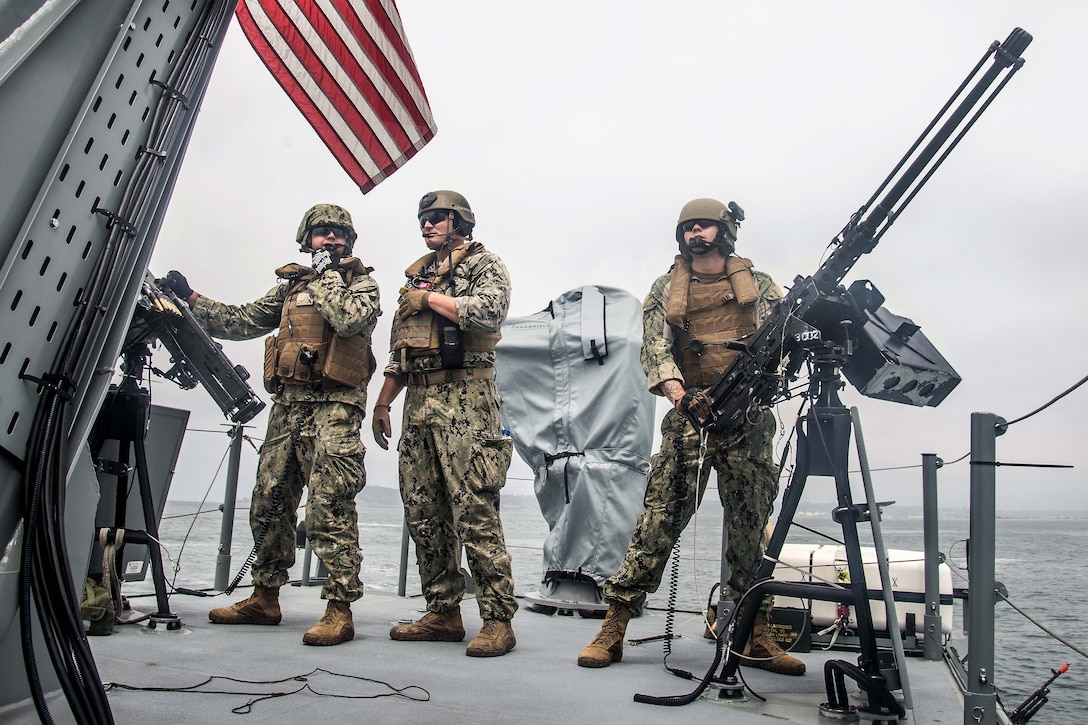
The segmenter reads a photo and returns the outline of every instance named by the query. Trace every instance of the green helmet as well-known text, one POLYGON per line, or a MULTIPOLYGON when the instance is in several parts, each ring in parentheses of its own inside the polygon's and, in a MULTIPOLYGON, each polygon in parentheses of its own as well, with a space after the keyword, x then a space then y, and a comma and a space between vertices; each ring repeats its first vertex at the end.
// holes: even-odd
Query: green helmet
POLYGON ((687 202, 681 210, 677 222, 675 236, 680 248, 681 255, 690 260, 691 253, 685 242, 682 227, 685 222, 700 220, 712 221, 718 226, 719 232, 715 242, 724 255, 732 254, 737 237, 739 224, 744 218, 743 210, 734 202, 730 202, 728 206, 720 201, 710 198, 700 198, 687 202))
POLYGON ((475 224, 474 214, 466 198, 458 192, 447 190, 436 190, 426 194, 420 199, 417 216, 431 210, 446 210, 453 211, 458 218, 455 219, 454 231, 466 237, 470 235, 475 224))
POLYGON ((317 226, 334 226, 344 228, 347 232, 347 245, 350 250, 357 237, 349 212, 342 207, 332 204, 317 204, 310 208, 304 215, 297 231, 296 241, 304 251, 308 248, 310 230, 317 226))

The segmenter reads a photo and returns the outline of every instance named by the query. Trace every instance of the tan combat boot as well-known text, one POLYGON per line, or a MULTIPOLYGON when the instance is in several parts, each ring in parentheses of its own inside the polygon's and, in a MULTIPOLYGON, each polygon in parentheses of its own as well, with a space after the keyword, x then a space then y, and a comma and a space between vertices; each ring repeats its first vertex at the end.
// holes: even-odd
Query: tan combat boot
POLYGON ((445 612, 427 612, 421 619, 410 624, 393 626, 389 633, 391 639, 402 641, 435 641, 458 642, 463 641, 465 633, 458 605, 445 612))
POLYGON ((264 587, 259 585, 254 587, 253 593, 249 598, 228 606, 214 609, 209 612, 209 618, 211 622, 219 624, 243 624, 276 625, 280 623, 282 617, 278 599, 279 595, 279 587, 264 587))
POLYGON ((751 637, 742 654, 741 663, 746 666, 758 668, 779 674, 798 676, 805 674, 806 668, 804 662, 790 655, 782 649, 774 639, 767 626, 769 622, 767 616, 763 611, 757 615, 751 637))
POLYGON ((594 639, 580 652, 577 662, 579 666, 594 668, 608 667, 612 662, 618 662, 622 659, 623 641, 627 625, 633 614, 632 610, 624 604, 618 603, 612 603, 609 608, 600 630, 594 639))
POLYGON ((353 639, 355 632, 349 603, 341 600, 329 600, 324 614, 319 621, 304 634, 303 643, 307 645, 320 646, 334 646, 353 639))
POLYGON ((510 622, 506 620, 489 619, 484 621, 481 631, 470 643, 466 649, 466 655, 473 657, 492 657, 501 656, 512 650, 516 645, 516 640, 510 622))

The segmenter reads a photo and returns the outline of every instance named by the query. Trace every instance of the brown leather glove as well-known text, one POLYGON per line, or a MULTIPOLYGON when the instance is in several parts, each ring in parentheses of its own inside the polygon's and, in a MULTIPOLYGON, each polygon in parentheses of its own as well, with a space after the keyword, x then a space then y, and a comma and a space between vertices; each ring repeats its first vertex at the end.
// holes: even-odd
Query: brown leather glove
POLYGON ((675 406, 679 412, 690 418, 694 418, 701 422, 705 421, 710 416, 711 410, 711 400, 705 389, 693 388, 688 390, 684 396, 676 401, 675 406))
POLYGON ((402 318, 412 315, 429 308, 427 301, 431 291, 410 288, 401 296, 398 314, 402 318))
POLYGON ((372 418, 372 429, 374 438, 378 445, 384 450, 388 450, 389 446, 388 441, 392 434, 392 430, 390 416, 390 407, 386 405, 375 405, 373 409, 372 418))

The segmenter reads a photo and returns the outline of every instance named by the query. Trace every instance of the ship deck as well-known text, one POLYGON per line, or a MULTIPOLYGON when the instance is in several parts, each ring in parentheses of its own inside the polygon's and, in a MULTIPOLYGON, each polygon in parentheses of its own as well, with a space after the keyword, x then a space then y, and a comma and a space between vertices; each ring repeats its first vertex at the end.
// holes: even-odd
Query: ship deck
MULTIPOLYGON (((281 591, 282 624, 275 626, 229 626, 210 624, 206 611, 229 600, 175 595, 169 600, 182 625, 179 631, 152 630, 138 624, 118 625, 112 635, 89 638, 116 722, 131 725, 186 721, 202 723, 360 721, 408 723, 601 723, 661 720, 691 723, 820 723, 819 704, 825 700, 822 662, 829 658, 856 661, 850 652, 801 653, 809 671, 803 677, 789 677, 745 667, 740 671, 753 691, 742 701, 722 701, 713 686, 688 705, 662 706, 634 702, 633 695, 669 696, 690 694, 714 660, 714 642, 702 638, 703 622, 699 615, 677 614, 670 666, 694 673, 696 680, 678 679, 663 668, 661 640, 625 648, 623 661, 601 670, 582 669, 574 663, 579 650, 595 635, 601 620, 578 615, 542 614, 523 606, 512 623, 519 643, 514 651, 499 658, 467 658, 464 643, 396 642, 387 637, 391 625, 420 616, 424 599, 371 591, 353 606, 356 639, 335 647, 303 646, 302 635, 324 612, 317 588, 290 586, 281 591)), ((908 670, 913 706, 906 720, 920 723, 959 722, 963 703, 945 663, 909 657, 908 670)), ((629 624, 628 639, 646 638, 664 633, 665 612, 649 611, 629 624)), ((468 641, 481 624, 474 601, 467 598, 462 607, 468 641)), ((154 610, 154 598, 131 599, 133 610, 154 610)), ((9 714, 14 722, 36 722, 33 710, 9 714)), ((68 709, 58 699, 53 707, 59 723, 68 709)))

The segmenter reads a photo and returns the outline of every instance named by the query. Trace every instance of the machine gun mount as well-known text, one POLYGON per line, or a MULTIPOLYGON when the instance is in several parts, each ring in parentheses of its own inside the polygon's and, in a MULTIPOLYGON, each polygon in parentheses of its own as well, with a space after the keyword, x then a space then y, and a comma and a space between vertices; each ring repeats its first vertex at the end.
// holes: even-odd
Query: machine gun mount
POLYGON ((796 379, 811 349, 825 343, 843 347, 846 357, 843 370, 848 380, 867 396, 916 405, 938 405, 961 379, 912 322, 882 309, 883 297, 869 282, 855 283, 845 290, 840 283, 861 256, 872 251, 880 239, 1024 62, 1020 56, 1032 40, 1031 35, 1017 27, 1002 44, 995 41, 877 190, 830 243, 834 250, 811 277, 798 276, 787 294, 757 330, 742 343, 743 353, 701 393, 709 400, 709 414, 704 418, 690 416, 695 427, 731 428, 751 409, 768 407, 789 395, 788 385, 796 379), (949 110, 980 72, 981 76, 950 114, 949 110), (982 70, 992 56, 990 68, 982 70))

